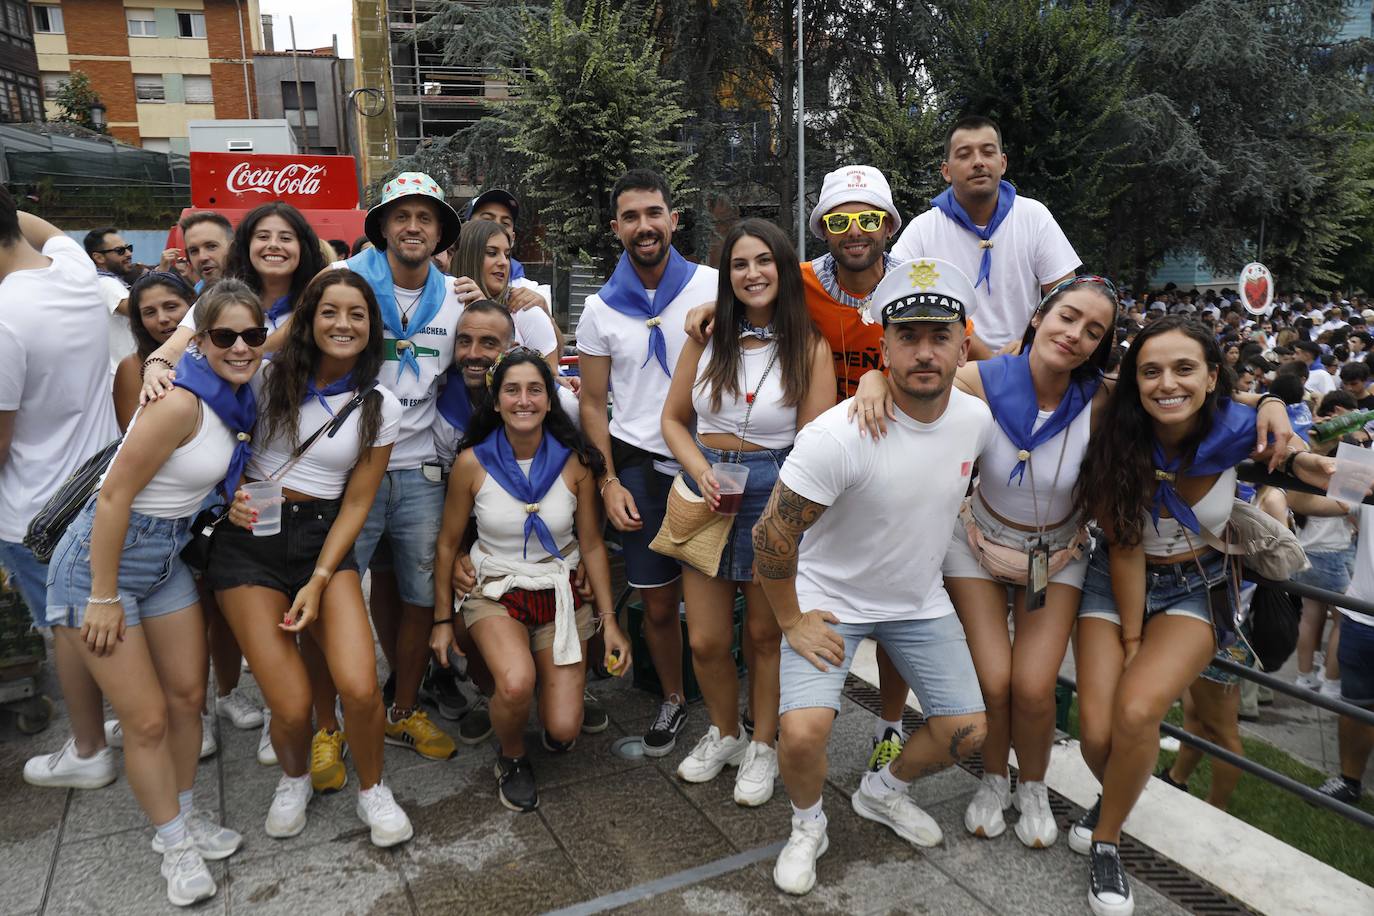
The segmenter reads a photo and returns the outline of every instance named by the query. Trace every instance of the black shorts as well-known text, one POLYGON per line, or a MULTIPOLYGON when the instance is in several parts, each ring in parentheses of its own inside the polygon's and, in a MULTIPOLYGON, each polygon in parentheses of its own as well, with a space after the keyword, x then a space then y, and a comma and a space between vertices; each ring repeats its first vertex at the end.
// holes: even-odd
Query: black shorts
MULTIPOLYGON (((260 536, 226 521, 219 526, 214 536, 205 580, 212 590, 219 591, 241 586, 261 586, 282 592, 291 598, 308 582, 316 567, 319 555, 341 506, 341 499, 293 502, 283 504, 281 531, 274 535, 260 536)), ((358 570, 351 546, 335 571, 358 570)))

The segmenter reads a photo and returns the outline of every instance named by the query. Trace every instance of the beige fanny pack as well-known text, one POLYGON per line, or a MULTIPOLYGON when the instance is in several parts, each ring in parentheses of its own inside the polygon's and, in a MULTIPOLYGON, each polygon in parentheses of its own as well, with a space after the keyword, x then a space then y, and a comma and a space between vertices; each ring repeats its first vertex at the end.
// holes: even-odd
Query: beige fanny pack
MULTIPOLYGON (((980 529, 974 516, 970 498, 966 498, 961 506, 959 517, 964 527, 968 543, 981 567, 997 580, 1011 585, 1024 586, 1028 585, 1028 556, 1024 548, 1002 545, 990 540, 980 529)), ((1051 577, 1082 556, 1089 537, 1087 526, 1080 526, 1066 546, 1051 553, 1049 557, 1048 572, 1051 577)))

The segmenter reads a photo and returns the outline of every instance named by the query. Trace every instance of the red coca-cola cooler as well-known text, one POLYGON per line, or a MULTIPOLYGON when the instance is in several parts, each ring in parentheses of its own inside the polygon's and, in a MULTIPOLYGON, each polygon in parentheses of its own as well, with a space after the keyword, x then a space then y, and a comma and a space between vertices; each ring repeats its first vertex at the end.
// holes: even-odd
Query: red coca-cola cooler
MULTIPOLYGON (((182 217, 201 210, 211 210, 221 213, 236 226, 245 214, 261 204, 274 201, 283 201, 299 209, 321 239, 341 239, 350 245, 362 234, 366 211, 358 208, 358 190, 354 158, 349 156, 245 154, 204 152, 191 152, 190 159, 192 206, 183 210, 182 217)), ((173 225, 168 238, 168 247, 183 247, 179 228, 173 225)))

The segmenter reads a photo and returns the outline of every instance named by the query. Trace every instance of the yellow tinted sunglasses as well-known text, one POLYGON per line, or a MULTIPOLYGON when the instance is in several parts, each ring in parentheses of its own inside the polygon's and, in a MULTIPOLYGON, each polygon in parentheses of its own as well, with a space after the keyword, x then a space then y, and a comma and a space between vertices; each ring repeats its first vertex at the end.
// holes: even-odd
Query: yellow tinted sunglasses
POLYGON ((874 232, 880 229, 886 216, 886 212, 879 210, 866 210, 861 212, 849 213, 836 211, 826 214, 822 217, 823 223, 829 233, 837 235, 846 233, 856 221, 863 232, 874 232))

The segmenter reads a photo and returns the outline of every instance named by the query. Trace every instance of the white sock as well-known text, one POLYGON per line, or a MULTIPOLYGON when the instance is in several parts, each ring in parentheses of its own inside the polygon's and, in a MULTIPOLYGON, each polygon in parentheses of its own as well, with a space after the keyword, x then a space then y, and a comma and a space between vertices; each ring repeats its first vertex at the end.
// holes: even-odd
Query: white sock
POLYGON ((155 829, 158 837, 162 842, 164 850, 170 849, 185 841, 188 835, 185 816, 179 812, 173 819, 161 825, 156 825, 155 829))
POLYGON ((360 788, 358 793, 360 798, 369 799, 378 787, 382 785, 381 780, 378 783, 366 789, 360 788))
POLYGON ((900 720, 895 721, 879 719, 875 721, 874 732, 874 737, 875 741, 880 742, 884 739, 887 729, 891 728, 897 732, 903 742, 907 737, 900 720))
POLYGON ((807 808, 800 808, 793 804, 792 809, 795 817, 804 821, 815 821, 824 824, 828 821, 822 809, 823 800, 818 800, 815 804, 807 808))
POLYGON ((193 800, 193 790, 189 789, 178 793, 178 800, 181 816, 187 818, 191 815, 193 800))
POLYGON ((906 792, 911 782, 899 779, 891 771, 891 763, 878 772, 866 772, 863 778, 862 790, 871 796, 884 797, 899 792, 906 792))

